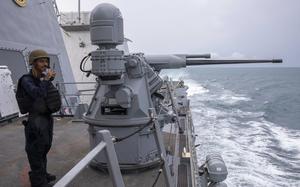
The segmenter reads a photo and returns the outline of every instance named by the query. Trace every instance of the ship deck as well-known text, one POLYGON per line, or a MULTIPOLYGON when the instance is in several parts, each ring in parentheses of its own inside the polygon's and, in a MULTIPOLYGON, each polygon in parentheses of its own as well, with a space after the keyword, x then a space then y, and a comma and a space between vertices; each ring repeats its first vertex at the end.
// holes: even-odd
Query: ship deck
MULTIPOLYGON (((71 118, 55 118, 53 142, 52 148, 48 154, 48 172, 56 175, 58 179, 59 179, 81 160, 89 151, 89 138, 87 129, 88 125, 82 122, 73 122, 71 118)), ((0 127, 0 137, 1 141, 0 148, 0 186, 30 187, 30 184, 28 176, 28 172, 30 169, 27 159, 25 149, 24 126, 21 124, 22 118, 14 120, 0 127)), ((109 176, 106 172, 100 171, 87 166, 72 182, 69 186, 112 186, 112 182, 109 176)), ((148 187, 152 185, 157 176, 159 168, 157 167, 147 170, 122 174, 124 182, 127 187, 139 186, 140 187, 148 187)), ((156 186, 163 187, 165 182, 163 174, 161 174, 156 185, 156 186)), ((179 182, 179 186, 190 186, 185 182, 179 182)), ((168 138, 169 142, 168 143, 175 142, 173 138, 168 138)), ((179 174, 187 171, 184 169, 186 171, 179 171, 179 174)))

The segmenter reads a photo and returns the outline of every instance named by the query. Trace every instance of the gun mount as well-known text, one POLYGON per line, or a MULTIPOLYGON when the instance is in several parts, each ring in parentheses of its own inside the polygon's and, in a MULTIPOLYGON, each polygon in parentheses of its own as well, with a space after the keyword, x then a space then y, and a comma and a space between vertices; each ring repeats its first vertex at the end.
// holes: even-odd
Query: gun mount
MULTIPOLYGON (((92 149, 102 140, 96 132, 107 128, 119 143, 115 145, 116 151, 121 169, 126 170, 145 168, 158 164, 163 160, 161 150, 158 146, 157 139, 153 125, 163 127, 167 124, 174 123, 178 117, 177 111, 166 102, 164 98, 168 98, 173 103, 173 97, 171 93, 167 91, 167 84, 159 75, 159 71, 163 69, 172 69, 195 65, 222 64, 253 63, 278 63, 283 60, 216 60, 210 59, 210 54, 188 55, 145 55, 141 53, 124 55, 123 51, 117 49, 116 46, 120 44, 124 41, 123 27, 123 19, 120 10, 113 5, 104 3, 99 5, 92 11, 90 21, 90 31, 92 44, 98 45, 98 49, 90 53, 92 64, 91 70, 85 72, 94 74, 97 78, 98 86, 88 109, 83 118, 86 123, 89 124, 90 142, 92 149)), ((95 157, 94 164, 100 167, 105 167, 106 158, 102 155, 95 157)))

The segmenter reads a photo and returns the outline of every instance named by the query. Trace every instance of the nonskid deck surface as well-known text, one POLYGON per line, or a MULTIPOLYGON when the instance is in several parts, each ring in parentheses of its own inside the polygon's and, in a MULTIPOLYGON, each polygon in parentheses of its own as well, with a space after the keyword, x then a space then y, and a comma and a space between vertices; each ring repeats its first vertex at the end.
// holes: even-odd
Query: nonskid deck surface
MULTIPOLYGON (((52 148, 48 154, 48 171, 54 174, 59 178, 61 177, 77 163, 89 150, 88 134, 86 125, 82 123, 72 123, 70 118, 55 118, 53 142, 52 148)), ((0 147, 0 187, 15 186, 21 186, 25 187, 30 186, 28 175, 28 171, 30 170, 25 150, 25 142, 24 127, 20 122, 24 119, 20 119, 1 127, 0 128, 0 138, 1 142, 0 147)))
MULTIPOLYGON (((87 129, 88 125, 81 122, 72 122, 72 118, 55 118, 53 144, 48 156, 48 172, 55 174, 59 180, 64 175, 89 152, 89 138, 87 129)), ((0 187, 5 187, 9 186, 14 187, 29 187, 30 184, 28 176, 28 172, 30 169, 27 159, 25 149, 24 127, 21 123, 22 119, 18 119, 1 127, 0 128, 0 138, 1 142, 0 147, 0 187)), ((91 168, 92 167, 86 167, 69 186, 103 186, 108 187, 112 186, 112 182, 109 176, 106 172, 101 172, 91 168)), ((159 167, 156 167, 148 170, 123 174, 123 177, 126 187, 132 187, 136 186, 141 187, 151 187, 158 173, 159 167)), ((156 186, 164 187, 164 176, 161 174, 156 186)))

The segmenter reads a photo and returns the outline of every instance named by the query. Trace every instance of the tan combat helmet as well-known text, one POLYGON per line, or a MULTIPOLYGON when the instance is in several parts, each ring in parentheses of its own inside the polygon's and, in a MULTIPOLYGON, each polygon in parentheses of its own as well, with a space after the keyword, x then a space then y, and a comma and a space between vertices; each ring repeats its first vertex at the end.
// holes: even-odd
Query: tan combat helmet
POLYGON ((48 55, 48 53, 43 50, 35 50, 31 52, 29 56, 29 65, 32 65, 34 61, 40 58, 47 58, 48 60, 48 64, 50 63, 50 59, 48 55))

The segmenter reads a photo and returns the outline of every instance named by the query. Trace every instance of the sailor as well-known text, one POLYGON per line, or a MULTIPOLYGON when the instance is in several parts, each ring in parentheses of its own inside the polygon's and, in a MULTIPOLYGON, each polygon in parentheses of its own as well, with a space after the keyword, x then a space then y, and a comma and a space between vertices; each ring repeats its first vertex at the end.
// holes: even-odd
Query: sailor
POLYGON ((50 59, 48 55, 45 51, 41 50, 35 50, 30 53, 29 58, 29 63, 32 67, 29 73, 25 75, 19 80, 22 88, 28 95, 30 97, 32 104, 28 111, 29 112, 27 121, 22 121, 25 126, 25 132, 26 144, 25 148, 30 166, 31 170, 29 173, 30 182, 32 187, 38 187, 51 186, 49 183, 56 180, 56 176, 48 173, 47 170, 47 154, 50 149, 52 144, 53 130, 53 118, 50 111, 47 108, 45 101, 49 87, 53 84, 50 82, 54 79, 56 74, 53 70, 49 69, 50 59))

